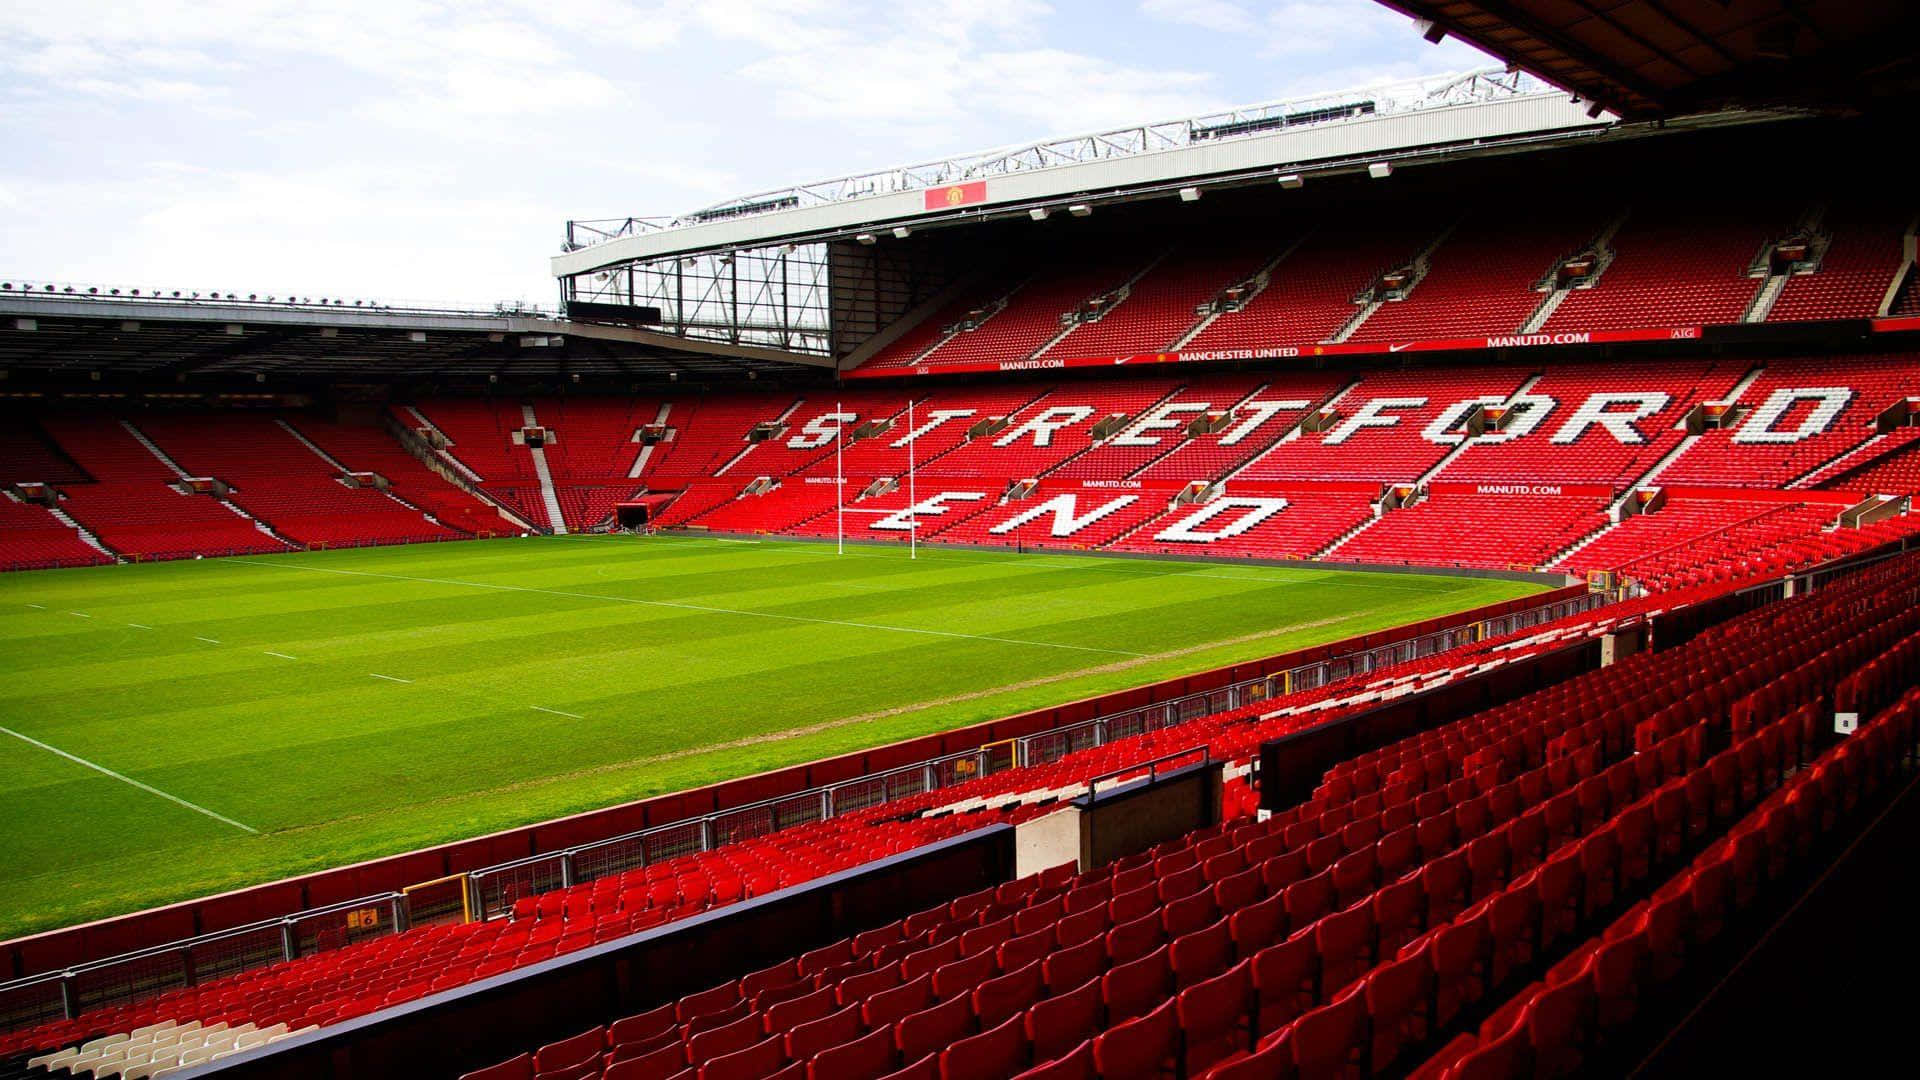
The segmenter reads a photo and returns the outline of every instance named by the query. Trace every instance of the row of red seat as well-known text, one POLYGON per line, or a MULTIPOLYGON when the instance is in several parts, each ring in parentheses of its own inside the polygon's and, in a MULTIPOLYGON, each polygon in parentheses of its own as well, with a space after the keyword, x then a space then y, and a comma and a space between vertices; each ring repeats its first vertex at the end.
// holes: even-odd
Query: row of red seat
POLYGON ((1819 839, 1846 825, 1849 812, 1896 777, 1914 770, 1920 722, 1920 692, 1909 692, 1906 698, 1874 718, 1854 736, 1790 776, 1648 900, 1634 905, 1509 1001, 1474 1032, 1462 1033, 1413 1075, 1419 1079, 1573 1075, 1616 1046, 1650 997, 1657 995, 1687 964, 1689 953, 1712 944, 1738 912, 1753 905, 1773 881, 1787 880, 1819 839))
MULTIPOLYGON (((1759 291, 1769 245, 1793 232, 1810 207, 1781 197, 1733 198, 1717 191, 1709 196, 1669 196, 1609 212, 1575 199, 1475 207, 1454 223, 1394 208, 1374 209, 1370 218, 1330 222, 1302 232, 1266 226, 1223 237, 1185 237, 1164 252, 1100 242, 989 276, 875 353, 867 367, 923 369, 1021 361, 1039 357, 1087 358, 1165 352, 1177 346, 1207 351, 1326 343, 1363 312, 1371 287, 1389 272, 1417 270, 1418 281, 1364 318, 1345 340, 1383 343, 1518 334, 1553 286, 1553 270, 1570 255, 1605 251, 1593 283, 1571 289, 1542 327, 1547 333, 1738 323, 1759 291), (1208 305, 1232 285, 1252 292, 1238 309, 1210 315, 1208 305), (1062 323, 1090 306, 1107 305, 1093 321, 1062 323)), ((1912 211, 1875 203, 1845 202, 1824 225, 1826 251, 1816 270, 1791 276, 1768 315, 1770 322, 1879 315, 1887 290, 1908 261, 1901 241, 1912 211)))

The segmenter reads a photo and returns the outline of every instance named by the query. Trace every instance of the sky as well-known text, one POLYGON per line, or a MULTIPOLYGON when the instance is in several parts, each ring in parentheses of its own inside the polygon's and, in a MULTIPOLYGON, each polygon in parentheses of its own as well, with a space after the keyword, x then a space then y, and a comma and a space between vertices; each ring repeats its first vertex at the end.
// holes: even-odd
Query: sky
POLYGON ((1407 18, 1367 0, 309 0, 82 0, 78 4, 0 0, 0 278, 38 281, 429 302, 478 308, 510 300, 552 307, 558 291, 546 268, 569 219, 676 215, 737 195, 1040 138, 1396 79, 1489 67, 1487 56, 1451 40, 1430 46, 1407 18))

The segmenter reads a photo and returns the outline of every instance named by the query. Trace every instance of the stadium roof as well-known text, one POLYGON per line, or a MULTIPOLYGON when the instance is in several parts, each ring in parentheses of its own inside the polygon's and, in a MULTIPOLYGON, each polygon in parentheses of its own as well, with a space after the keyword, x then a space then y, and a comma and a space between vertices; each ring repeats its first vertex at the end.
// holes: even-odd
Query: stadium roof
POLYGON ((1854 107, 1882 95, 1911 92, 1918 76, 1914 43, 1920 32, 1920 9, 1909 0, 1378 0, 1382 4, 1430 23, 1432 34, 1449 33, 1631 120, 1735 107, 1795 105, 1854 107))
POLYGON ((1546 85, 1519 73, 1488 69, 1324 93, 1193 116, 1072 135, 747 194, 675 218, 628 218, 569 222, 567 247, 551 261, 555 277, 568 278, 631 262, 793 241, 804 243, 906 223, 915 227, 1064 208, 1084 196, 1166 189, 1198 178, 1269 183, 1281 172, 1364 167, 1375 158, 1434 155, 1550 133, 1600 129, 1609 122, 1546 85))
POLYGON ((830 361, 769 349, 704 342, 637 328, 562 320, 540 311, 471 311, 394 307, 350 307, 221 298, 183 299, 163 295, 89 294, 85 288, 9 282, 0 295, 0 377, 86 377, 92 372, 151 380, 227 377, 382 382, 416 380, 484 381, 489 376, 666 379, 803 371, 811 367, 830 367, 830 361))

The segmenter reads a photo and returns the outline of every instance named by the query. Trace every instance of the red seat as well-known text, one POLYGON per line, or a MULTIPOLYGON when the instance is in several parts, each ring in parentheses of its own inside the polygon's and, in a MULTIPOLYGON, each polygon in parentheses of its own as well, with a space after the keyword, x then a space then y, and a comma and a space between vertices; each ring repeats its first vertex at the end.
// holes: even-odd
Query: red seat
POLYGON ((1135 919, 1116 926, 1106 936, 1106 949, 1109 960, 1115 965, 1127 963, 1146 955, 1166 942, 1167 932, 1157 912, 1150 911, 1135 919))
POLYGON ((1251 974, 1256 998, 1255 1026, 1256 1034, 1276 1031, 1290 1023, 1317 1002, 1319 959, 1310 927, 1284 942, 1266 948, 1253 957, 1251 974))
POLYGON ((939 1073, 941 1080, 996 1080, 1015 1075, 1027 1067, 1029 1043, 1024 1030, 1022 1017, 1014 1015, 999 1024, 976 1035, 956 1041, 939 1055, 939 1073))
POLYGON ((522 1054, 507 1061, 486 1068, 463 1074, 458 1080, 530 1080, 533 1076, 533 1056, 529 1054, 522 1054))
POLYGON ((783 1038, 773 1036, 740 1051, 714 1057, 699 1068, 699 1080, 760 1080, 778 1071, 788 1063, 783 1038))
POLYGON ((1347 909, 1324 917, 1315 926, 1315 941, 1321 960, 1320 994, 1324 999, 1335 995, 1371 968, 1374 956, 1374 926, 1371 904, 1363 901, 1347 909))
POLYGON ((1180 1025, 1185 1056, 1184 1067, 1186 1075, 1194 1076, 1221 1059, 1250 1048, 1251 1027, 1249 1013, 1252 1000, 1252 962, 1251 958, 1218 975, 1194 984, 1179 992, 1176 999, 1176 1009, 1180 1025))
POLYGON ((939 1080, 939 1064, 937 1054, 931 1053, 912 1063, 882 1077, 881 1080, 939 1080))
POLYGON ((1091 1038, 1087 1039, 1058 1057, 1019 1074, 1016 1080, 1096 1080, 1091 1038))
POLYGON ((1366 1037, 1368 1013, 1365 996, 1356 988, 1328 1004, 1304 1013, 1292 1026, 1293 1059, 1301 1080, 1333 1080, 1362 1074, 1371 1060, 1366 1037))
POLYGON ((1220 919, 1207 928, 1198 930, 1175 939, 1169 944, 1169 961, 1176 988, 1189 986, 1213 976, 1226 969, 1232 963, 1234 952, 1227 921, 1220 919))
POLYGON ((1427 949, 1430 964, 1436 976, 1436 1023, 1446 1025, 1463 1009, 1479 1000, 1486 991, 1491 938, 1484 913, 1441 928, 1428 940, 1427 949))
POLYGON ((858 1005, 849 1005, 826 1017, 799 1025, 785 1034, 785 1045, 788 1056, 797 1061, 806 1061, 822 1050, 855 1040, 869 1029, 862 1019, 862 1008, 858 1005))
POLYGON ((1087 1042, 1100 1030, 1104 1014, 1099 981, 1090 978, 1077 988, 1038 1001, 1027 1010, 1024 1020, 1024 1028, 1036 1061, 1045 1061, 1065 1054, 1073 1048, 1087 1042))
POLYGON ((932 992, 935 999, 943 1001, 968 994, 983 981, 993 976, 997 970, 995 955, 990 947, 986 950, 940 967, 933 972, 932 992))
POLYGON ((690 1036, 686 1043, 689 1065, 700 1065, 716 1057, 740 1051, 760 1041, 766 1033, 761 1017, 749 1014, 731 1023, 690 1036))
POLYGON ((1101 1080, 1131 1080, 1171 1075, 1176 1072, 1180 1031, 1175 1000, 1169 999, 1153 1010, 1109 1029, 1094 1040, 1093 1051, 1096 1071, 1101 1080))
POLYGON ((617 1076, 617 1080, 667 1080, 688 1070, 684 1044, 676 1041, 670 1044, 639 1056, 618 1060, 606 1066, 605 1075, 617 1076))
POLYGON ((1585 1062, 1584 1049, 1590 1040, 1595 996, 1591 981, 1586 978, 1576 978, 1563 984, 1547 988, 1537 995, 1527 1010, 1525 1023, 1537 1077, 1562 1077, 1576 1074, 1585 1062))
POLYGON ((975 1031, 971 1004, 964 994, 903 1018, 896 1025, 896 1041, 902 1060, 915 1061, 929 1054, 938 1052, 975 1031))
POLYGON ((971 996, 974 1011, 983 1027, 996 1027, 1006 1018, 1023 1012, 1041 997, 1045 990, 1041 963, 1037 959, 1019 969, 981 983, 973 992, 971 996))
POLYGON ((850 1042, 820 1052, 809 1061, 808 1080, 876 1080, 894 1069, 897 1060, 892 1029, 880 1028, 850 1042))
POLYGON ((934 1003, 932 991, 932 976, 927 974, 892 989, 879 992, 867 999, 861 1007, 861 1015, 866 1025, 871 1028, 888 1026, 908 1015, 925 1009, 934 1003))
POLYGON ((1079 985, 1099 975, 1107 966, 1107 955, 1104 941, 1096 938, 1072 947, 1060 949, 1047 957, 1041 964, 1048 992, 1056 994, 1079 985))
POLYGON ((1107 1008, 1107 1022, 1111 1025, 1142 1015, 1168 996, 1171 978, 1167 946, 1162 946, 1144 957, 1112 968, 1101 979, 1102 996, 1107 1008))
POLYGON ((606 1041, 606 1030, 602 1027, 595 1027, 578 1035, 542 1047, 534 1054, 532 1065, 535 1073, 549 1073, 578 1068, 598 1061, 606 1041))

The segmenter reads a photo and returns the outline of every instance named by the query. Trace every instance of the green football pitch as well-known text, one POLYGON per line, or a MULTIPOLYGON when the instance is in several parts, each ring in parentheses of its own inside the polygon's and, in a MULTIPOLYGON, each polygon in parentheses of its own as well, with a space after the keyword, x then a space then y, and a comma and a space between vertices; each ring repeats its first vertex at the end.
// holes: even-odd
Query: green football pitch
POLYGON ((506 540, 0 575, 0 939, 734 777, 1524 595, 1536 586, 1464 578, 939 549, 855 548, 838 557, 830 545, 685 538, 569 537, 506 540))

